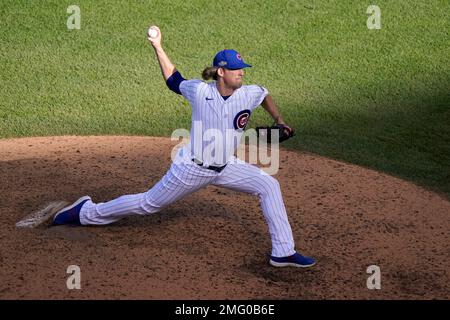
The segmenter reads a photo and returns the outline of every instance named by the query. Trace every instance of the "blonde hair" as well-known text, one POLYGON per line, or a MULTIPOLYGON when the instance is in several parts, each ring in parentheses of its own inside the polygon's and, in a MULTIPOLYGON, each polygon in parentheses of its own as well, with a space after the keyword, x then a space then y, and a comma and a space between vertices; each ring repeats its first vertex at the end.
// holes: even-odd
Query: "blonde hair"
POLYGON ((202 74, 202 78, 205 80, 209 80, 212 79, 217 81, 218 79, 217 72, 218 68, 216 67, 207 67, 203 70, 202 74))

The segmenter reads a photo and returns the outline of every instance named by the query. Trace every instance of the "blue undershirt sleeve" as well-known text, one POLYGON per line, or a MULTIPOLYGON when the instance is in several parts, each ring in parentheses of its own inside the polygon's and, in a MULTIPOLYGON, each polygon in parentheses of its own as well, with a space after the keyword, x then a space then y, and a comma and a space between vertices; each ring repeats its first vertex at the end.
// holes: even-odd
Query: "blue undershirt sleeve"
POLYGON ((181 74, 180 75, 179 71, 175 71, 166 81, 166 84, 170 90, 176 93, 181 95, 180 86, 181 82, 185 80, 181 74))

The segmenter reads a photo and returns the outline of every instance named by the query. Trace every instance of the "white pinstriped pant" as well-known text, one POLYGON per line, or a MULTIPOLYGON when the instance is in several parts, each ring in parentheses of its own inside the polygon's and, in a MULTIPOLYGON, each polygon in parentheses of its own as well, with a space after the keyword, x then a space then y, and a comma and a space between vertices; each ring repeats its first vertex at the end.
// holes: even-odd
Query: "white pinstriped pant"
POLYGON ((211 184, 259 196, 263 213, 269 228, 272 244, 272 256, 279 257, 289 256, 295 253, 293 236, 284 205, 278 181, 274 178, 255 166, 234 158, 234 162, 230 163, 219 173, 199 166, 193 163, 172 163, 170 169, 158 183, 145 193, 130 195, 125 195, 108 202, 95 204, 91 201, 87 201, 80 212, 80 220, 83 225, 100 225, 112 223, 124 217, 135 214, 144 215, 155 213, 185 196, 211 184))

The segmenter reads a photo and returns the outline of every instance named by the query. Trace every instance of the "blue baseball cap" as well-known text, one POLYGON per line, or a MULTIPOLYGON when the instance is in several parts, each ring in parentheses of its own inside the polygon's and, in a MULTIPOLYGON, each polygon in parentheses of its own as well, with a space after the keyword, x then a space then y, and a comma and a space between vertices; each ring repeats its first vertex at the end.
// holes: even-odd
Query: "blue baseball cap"
POLYGON ((221 67, 232 70, 241 69, 249 67, 253 67, 250 65, 245 63, 242 58, 240 54, 236 51, 231 49, 224 49, 226 50, 219 51, 214 58, 213 62, 213 66, 216 67, 221 67))

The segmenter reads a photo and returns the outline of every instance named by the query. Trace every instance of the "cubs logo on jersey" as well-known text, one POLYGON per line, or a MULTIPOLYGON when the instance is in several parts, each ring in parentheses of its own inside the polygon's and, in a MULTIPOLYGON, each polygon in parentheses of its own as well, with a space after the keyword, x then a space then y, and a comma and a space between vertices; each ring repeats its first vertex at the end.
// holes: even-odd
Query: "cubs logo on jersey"
POLYGON ((244 130, 247 124, 251 114, 251 112, 248 108, 237 113, 233 121, 233 125, 235 130, 242 131, 244 130))

